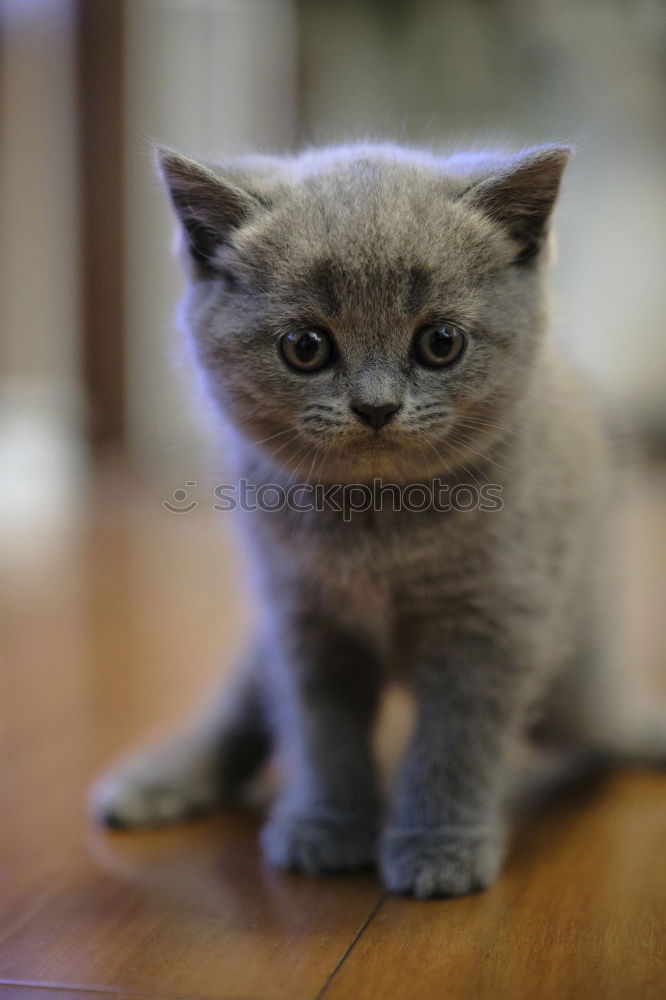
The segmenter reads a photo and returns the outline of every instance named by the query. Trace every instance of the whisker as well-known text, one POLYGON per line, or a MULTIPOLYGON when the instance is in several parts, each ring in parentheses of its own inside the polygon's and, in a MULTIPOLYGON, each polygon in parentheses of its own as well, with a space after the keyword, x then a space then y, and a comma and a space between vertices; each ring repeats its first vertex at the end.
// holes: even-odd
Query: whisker
POLYGON ((264 438, 259 440, 251 440, 251 444, 254 446, 258 446, 283 435, 290 432, 293 432, 293 428, 288 427, 264 438))
MULTIPOLYGON (((525 458, 525 450, 514 445, 510 447, 506 440, 501 437, 497 438, 493 437, 488 443, 494 452, 498 454, 500 458, 504 459, 503 452, 509 455, 516 454, 525 458)), ((484 432, 487 428, 480 424, 472 424, 463 418, 455 424, 455 428, 463 430, 466 428, 473 432, 484 432)), ((478 442, 483 444, 483 441, 478 442)))
POLYGON ((457 441, 462 447, 470 451, 474 454, 478 456, 483 460, 488 462, 510 473, 515 474, 515 470, 503 465, 492 458, 488 455, 478 451, 471 447, 468 439, 465 439, 458 436, 457 441))
MULTIPOLYGON (((480 488, 481 484, 474 473, 467 465, 458 460, 458 464, 474 482, 476 486, 480 488)), ((435 453, 440 462, 443 462, 445 466, 448 464, 446 460, 434 443, 427 440, 425 441, 435 453)), ((454 442, 447 440, 447 446, 452 447, 455 455, 465 454, 458 449, 454 442)), ((480 470, 477 470, 481 476, 480 470)))
POLYGON ((423 457, 425 463, 429 478, 432 478, 432 474, 430 469, 430 465, 427 456, 426 452, 422 446, 419 446, 419 449, 423 457))
POLYGON ((463 414, 456 423, 468 423, 479 427, 483 429, 490 428, 503 432, 507 435, 523 437, 531 436, 532 430, 527 428, 512 426, 491 421, 486 419, 463 414))
MULTIPOLYGON (((317 457, 321 449, 322 445, 317 445, 314 451, 312 460, 307 478, 307 482, 311 482, 312 480, 313 471, 317 457)), ((298 527, 303 519, 303 510, 298 511, 292 527, 291 536, 291 540, 293 541, 295 535, 298 527)))
POLYGON ((275 450, 264 456, 262 461, 250 472, 249 476, 252 480, 261 472, 263 473, 264 468, 289 445, 291 444, 293 439, 297 436, 297 431, 292 431, 292 437, 275 450))

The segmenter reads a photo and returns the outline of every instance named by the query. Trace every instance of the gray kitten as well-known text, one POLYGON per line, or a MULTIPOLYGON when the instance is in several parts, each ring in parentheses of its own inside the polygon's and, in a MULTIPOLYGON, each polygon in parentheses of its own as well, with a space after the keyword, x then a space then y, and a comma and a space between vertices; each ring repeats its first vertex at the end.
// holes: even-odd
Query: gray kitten
POLYGON ((95 786, 93 808, 110 825, 134 826, 176 821, 230 799, 255 772, 276 742, 286 753, 290 776, 261 835, 265 856, 276 865, 313 872, 378 864, 387 887, 422 897, 463 894, 489 885, 497 878, 505 845, 504 803, 511 746, 532 726, 571 745, 639 751, 652 740, 647 730, 613 715, 614 679, 606 669, 604 562, 609 545, 607 455, 599 421, 587 393, 548 335, 545 284, 549 255, 548 224, 570 149, 553 145, 510 156, 469 154, 445 158, 390 146, 355 146, 304 153, 294 158, 253 157, 211 167, 164 149, 159 154, 162 175, 184 234, 189 278, 183 312, 195 354, 226 429, 236 476, 257 484, 371 484, 372 505, 353 510, 353 492, 342 489, 327 509, 260 511, 242 517, 263 608, 248 654, 226 696, 198 726, 159 749, 119 765, 95 786), (416 702, 415 725, 388 808, 383 810, 371 747, 372 724, 382 687, 391 679, 408 686, 416 702), (461 483, 493 486, 502 503, 463 510, 439 501, 461 483), (419 484, 428 502, 415 511, 378 496, 378 486, 419 484))

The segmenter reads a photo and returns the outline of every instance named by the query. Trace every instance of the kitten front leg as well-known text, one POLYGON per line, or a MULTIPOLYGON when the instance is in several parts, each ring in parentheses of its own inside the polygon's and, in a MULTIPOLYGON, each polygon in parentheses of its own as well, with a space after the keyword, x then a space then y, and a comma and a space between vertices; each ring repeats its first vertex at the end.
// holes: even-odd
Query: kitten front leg
POLYGON ((220 805, 234 800, 243 786, 260 766, 270 751, 270 737, 263 700, 262 677, 265 656, 258 642, 239 664, 231 681, 226 683, 220 696, 190 724, 157 745, 133 753, 115 763, 95 782, 90 795, 90 809, 96 819, 110 827, 129 828, 160 826, 180 822, 209 811, 220 805))
POLYGON ((496 879, 503 859, 506 832, 501 807, 507 779, 506 753, 521 717, 523 679, 513 665, 504 663, 486 643, 468 643, 446 653, 446 660, 436 653, 416 673, 417 718, 415 730, 400 771, 389 822, 382 840, 380 860, 383 879, 390 890, 411 893, 418 898, 461 895, 490 886, 496 879))
POLYGON ((284 749, 289 772, 287 785, 275 804, 261 837, 265 857, 276 866, 310 872, 354 869, 375 863, 379 805, 376 773, 371 748, 371 724, 377 701, 378 673, 373 654, 361 638, 333 625, 329 626, 314 616, 284 623, 272 666, 275 685, 273 707, 278 738, 284 749))

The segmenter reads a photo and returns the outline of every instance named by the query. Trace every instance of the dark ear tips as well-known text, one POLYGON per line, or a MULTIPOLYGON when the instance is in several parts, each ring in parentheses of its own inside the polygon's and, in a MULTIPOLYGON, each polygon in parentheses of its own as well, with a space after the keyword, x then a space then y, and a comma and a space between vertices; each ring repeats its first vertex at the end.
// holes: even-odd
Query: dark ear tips
POLYGON ((159 143, 154 143, 152 146, 152 154, 154 165, 159 175, 164 178, 166 169, 168 168, 170 161, 175 162, 178 158, 178 153, 166 145, 159 143))
POLYGON ((548 144, 537 147, 531 147, 518 157, 522 160, 525 159, 543 163, 550 163, 562 171, 574 153, 574 149, 573 145, 566 143, 557 143, 555 144, 548 144))
POLYGON ((198 186, 219 183, 215 173, 208 167, 175 150, 163 145, 155 145, 154 150, 154 158, 158 173, 172 196, 179 190, 193 185, 198 186))
POLYGON ((549 219, 559 191, 562 174, 573 152, 571 145, 557 145, 532 148, 510 159, 496 171, 470 189, 464 197, 467 201, 503 226, 520 247, 513 263, 524 264, 536 257, 543 244, 547 232, 549 219))
POLYGON ((232 231, 241 225, 257 210, 258 202, 251 194, 228 182, 213 169, 165 146, 155 145, 154 158, 158 172, 167 190, 174 211, 183 227, 191 256, 202 274, 213 274, 216 249, 227 240, 232 231))

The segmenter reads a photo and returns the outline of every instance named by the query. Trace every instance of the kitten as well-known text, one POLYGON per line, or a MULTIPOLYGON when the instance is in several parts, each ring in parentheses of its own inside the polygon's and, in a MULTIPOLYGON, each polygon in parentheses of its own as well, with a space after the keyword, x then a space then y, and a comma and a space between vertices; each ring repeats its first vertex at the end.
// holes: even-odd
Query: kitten
POLYGON ((469 154, 443 158, 394 146, 357 146, 306 152, 294 158, 252 157, 210 167, 168 150, 159 151, 161 172, 183 232, 190 280, 182 309, 194 352, 225 427, 236 476, 260 485, 302 483, 419 485, 431 502, 416 510, 385 502, 380 509, 353 510, 350 490, 324 510, 259 511, 242 517, 264 611, 231 689, 198 728, 111 771, 93 791, 94 810, 110 825, 133 826, 175 821, 229 799, 251 777, 276 742, 286 751, 290 775, 262 833, 263 851, 272 864, 312 872, 378 864, 387 888, 421 897, 462 894, 490 885, 498 876, 506 839, 504 805, 510 748, 534 721, 570 742, 602 748, 613 738, 634 750, 634 731, 609 733, 610 680, 605 677, 604 557, 609 546, 607 448, 591 399, 547 333, 546 285, 549 221, 570 149, 553 145, 510 156, 469 154), (382 686, 391 678, 410 687, 416 703, 416 723, 387 810, 382 809, 370 733, 382 686), (493 485, 502 503, 465 510, 435 502, 436 485, 493 485))

